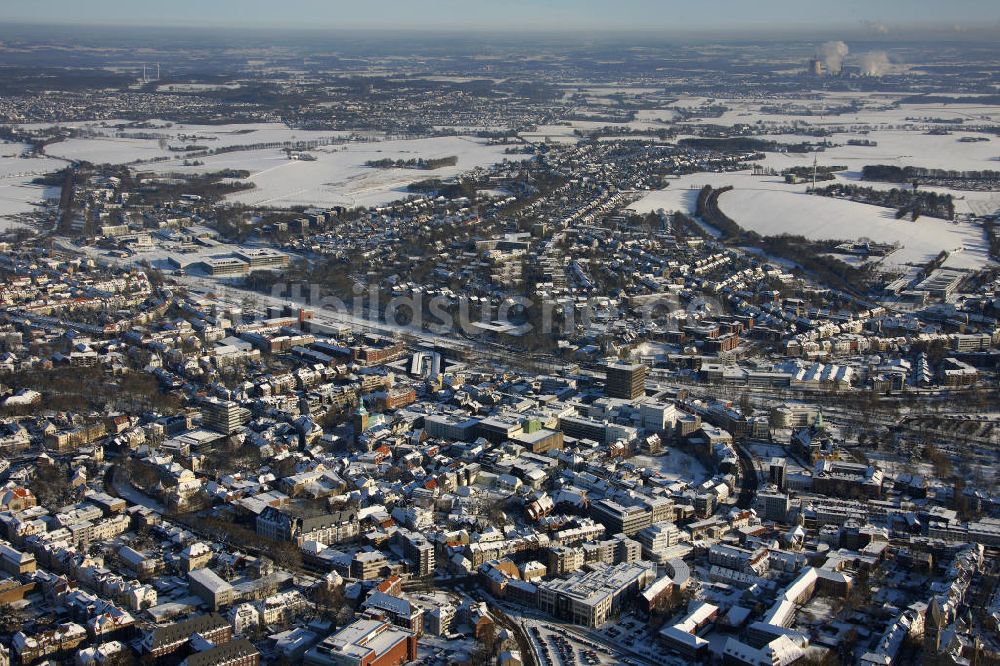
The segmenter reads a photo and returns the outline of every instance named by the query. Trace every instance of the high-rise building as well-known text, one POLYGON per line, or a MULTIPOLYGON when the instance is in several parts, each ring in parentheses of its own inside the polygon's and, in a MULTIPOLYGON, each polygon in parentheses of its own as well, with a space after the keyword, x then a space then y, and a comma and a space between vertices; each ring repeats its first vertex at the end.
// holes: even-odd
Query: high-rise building
POLYGON ((615 534, 621 533, 629 537, 652 523, 652 511, 650 507, 635 505, 622 505, 612 500, 603 499, 590 504, 590 513, 592 518, 606 527, 609 533, 615 534))
POLYGON ((661 522, 649 526, 637 533, 636 539, 641 545, 643 558, 657 562, 665 561, 666 555, 670 549, 678 545, 681 540, 681 532, 676 525, 670 522, 661 522))
POLYGON ((785 490, 786 466, 786 462, 784 458, 772 457, 769 463, 769 475, 770 483, 774 484, 780 490, 785 490))
POLYGON ((205 398, 200 404, 202 415, 202 422, 204 427, 226 435, 230 434, 250 420, 250 412, 236 403, 231 401, 220 400, 216 398, 205 398))
POLYGON ((434 545, 421 533, 407 530, 400 528, 398 533, 404 556, 413 562, 414 568, 413 573, 417 576, 428 576, 434 574, 435 564, 435 558, 434 545))
POLYGON ((789 496, 783 492, 763 491, 757 495, 757 504, 760 515, 765 520, 770 520, 780 522, 785 522, 792 506, 789 496))
POLYGON ((609 363, 606 368, 606 394, 610 397, 629 400, 633 400, 645 395, 645 381, 649 370, 645 365, 637 364, 609 363))

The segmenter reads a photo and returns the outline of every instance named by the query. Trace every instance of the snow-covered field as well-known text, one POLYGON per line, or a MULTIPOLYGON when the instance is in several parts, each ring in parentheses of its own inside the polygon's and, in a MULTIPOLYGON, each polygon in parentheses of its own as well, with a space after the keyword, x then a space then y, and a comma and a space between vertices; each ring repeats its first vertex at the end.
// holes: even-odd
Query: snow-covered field
POLYGON ((230 200, 250 205, 288 207, 296 205, 317 206, 344 205, 348 206, 377 205, 405 197, 407 184, 430 178, 446 178, 480 167, 486 167, 506 159, 526 159, 525 155, 506 155, 504 146, 488 146, 485 141, 466 137, 438 137, 425 139, 353 143, 340 146, 324 146, 308 152, 316 157, 315 161, 291 160, 280 150, 273 149, 234 152, 200 158, 204 165, 186 168, 179 159, 151 164, 147 168, 161 172, 206 172, 227 169, 247 170, 256 188, 231 195, 230 200), (431 170, 370 168, 364 165, 369 160, 393 159, 440 158, 456 155, 458 161, 456 166, 431 170))
MULTIPOLYGON (((899 243, 901 248, 885 259, 886 263, 895 266, 929 261, 944 249, 951 253, 945 266, 959 268, 979 268, 987 262, 987 246, 981 229, 967 222, 955 223, 923 216, 916 222, 894 219, 894 210, 860 203, 805 194, 806 184, 788 185, 779 177, 758 177, 745 172, 733 173, 698 173, 672 180, 668 188, 648 193, 630 207, 635 211, 644 212, 660 209, 694 213, 699 189, 707 184, 717 188, 732 185, 735 189, 720 196, 720 209, 743 227, 765 235, 794 234, 817 240, 826 239, 852 240, 864 237, 883 243, 899 243)), ((989 193, 964 193, 970 195, 997 196, 989 193)))
MULTIPOLYGON (((844 165, 852 172, 859 173, 865 165, 880 164, 923 167, 953 170, 1000 170, 1000 140, 976 142, 960 142, 961 137, 981 137, 985 135, 966 132, 957 132, 947 135, 931 135, 919 130, 878 130, 867 134, 851 133, 837 134, 829 138, 833 144, 841 144, 818 153, 768 153, 762 164, 779 170, 793 166, 811 166, 814 155, 820 165, 844 165), (878 145, 871 147, 846 145, 852 139, 876 141, 878 145)), ((798 143, 809 138, 796 135, 765 135, 760 138, 789 143, 798 143)))
MULTIPOLYGON (((261 123, 214 125, 197 125, 151 121, 148 127, 128 127, 126 122, 113 120, 61 124, 62 127, 74 128, 90 132, 92 136, 70 139, 49 145, 45 150, 48 155, 70 159, 101 163, 123 164, 160 158, 183 159, 185 154, 169 150, 169 146, 180 147, 195 145, 210 149, 260 144, 347 138, 350 132, 296 130, 279 123, 261 123), (148 138, 135 138, 143 135, 148 138)), ((46 127, 50 125, 26 125, 27 128, 46 127)))
MULTIPOLYGON (((812 96, 786 97, 759 99, 715 99, 713 103, 726 106, 730 110, 709 121, 720 125, 753 124, 759 121, 765 124, 782 125, 797 121, 830 129, 846 128, 852 125, 888 124, 897 125, 912 124, 926 118, 961 119, 965 122, 1000 121, 1000 107, 990 105, 964 104, 894 104, 902 95, 888 93, 822 92, 812 96), (822 113, 828 108, 860 103, 858 111, 833 115, 822 113), (786 113, 763 112, 762 107, 780 106, 786 113)), ((709 102, 706 98, 679 98, 677 106, 695 108, 709 102)))
MULTIPOLYGON (((849 170, 838 175, 838 180, 859 180, 862 167, 871 163, 955 170, 1000 170, 1000 140, 985 134, 963 131, 963 127, 1000 122, 1000 107, 991 105, 961 104, 911 104, 895 105, 898 95, 874 93, 824 93, 814 97, 784 98, 763 100, 721 99, 714 101, 730 108, 722 117, 695 121, 726 125, 743 124, 767 127, 787 127, 792 123, 819 128, 833 132, 827 139, 838 146, 816 153, 768 153, 762 164, 779 170, 794 166, 811 166, 814 156, 820 165, 844 165, 849 170), (761 108, 776 105, 813 110, 814 115, 782 115, 765 112, 761 108), (837 115, 821 115, 821 109, 859 102, 861 108, 856 112, 837 115), (851 139, 865 139, 877 142, 877 146, 870 147, 846 145, 851 139), (947 128, 953 134, 941 135, 927 134, 928 128, 947 128), (962 124, 954 125, 928 122, 929 119, 962 120, 962 124), (962 137, 991 138, 988 142, 961 142, 962 137)), ((996 193, 956 191, 936 188, 939 192, 950 193, 958 199, 956 209, 958 213, 988 214, 1000 209, 1000 197, 996 193)), ((797 134, 770 134, 762 132, 759 137, 792 144, 819 139, 797 134)), ((708 102, 703 98, 684 98, 677 101, 677 106, 696 107, 708 102)), ((889 184, 866 183, 875 187, 893 187, 889 184)))
POLYGON ((766 235, 793 233, 812 239, 854 239, 864 237, 883 243, 899 243, 903 246, 887 259, 894 264, 925 263, 943 250, 952 253, 945 265, 957 268, 977 268, 987 261, 987 248, 981 229, 968 224, 957 224, 925 216, 916 221, 896 220, 892 209, 844 200, 810 195, 800 192, 760 189, 739 189, 723 194, 719 200, 721 210, 745 228, 766 235))
POLYGON ((376 205, 405 197, 407 184, 429 178, 447 178, 480 167, 487 167, 505 159, 522 160, 526 155, 505 153, 505 146, 489 146, 485 141, 471 137, 457 136, 407 140, 381 140, 372 134, 367 141, 346 141, 350 134, 346 132, 296 130, 280 124, 268 123, 212 126, 175 124, 156 122, 153 127, 127 128, 119 120, 66 125, 94 132, 93 136, 70 139, 47 146, 47 153, 61 158, 99 163, 129 164, 138 169, 159 172, 197 173, 233 169, 249 171, 256 188, 232 195, 230 200, 250 205, 289 206, 376 205), (188 158, 187 153, 170 151, 169 147, 196 145, 211 149, 226 147, 281 143, 292 141, 337 141, 331 145, 320 145, 308 151, 316 161, 290 159, 280 147, 259 148, 188 158), (429 171, 412 169, 382 169, 366 167, 364 162, 383 159, 439 158, 457 156, 458 165, 429 171), (184 166, 186 160, 203 162, 197 166, 184 166), (143 133, 148 138, 134 138, 143 133))
POLYGON ((631 205, 630 209, 640 212, 646 212, 662 209, 666 211, 680 211, 693 213, 695 209, 699 190, 706 184, 716 187, 722 187, 726 185, 741 183, 746 187, 759 182, 759 178, 753 178, 742 171, 741 173, 700 173, 682 176, 671 180, 667 188, 649 191, 640 199, 631 205))
POLYGON ((638 467, 645 467, 658 472, 669 479, 684 481, 692 485, 697 485, 708 479, 710 475, 703 465, 693 456, 681 450, 667 447, 662 454, 654 456, 648 455, 638 455, 629 459, 630 463, 638 467))
POLYGON ((574 129, 596 129, 608 124, 589 121, 573 121, 573 123, 565 125, 561 124, 545 125, 538 126, 534 132, 522 132, 518 135, 527 141, 571 144, 579 142, 579 137, 574 134, 574 129))
POLYGON ((46 199, 59 197, 59 188, 51 188, 31 183, 35 178, 63 167, 64 163, 58 160, 46 158, 24 158, 20 157, 26 146, 14 143, 2 142, 0 146, 0 232, 22 225, 14 219, 18 215, 36 210, 37 204, 46 199))

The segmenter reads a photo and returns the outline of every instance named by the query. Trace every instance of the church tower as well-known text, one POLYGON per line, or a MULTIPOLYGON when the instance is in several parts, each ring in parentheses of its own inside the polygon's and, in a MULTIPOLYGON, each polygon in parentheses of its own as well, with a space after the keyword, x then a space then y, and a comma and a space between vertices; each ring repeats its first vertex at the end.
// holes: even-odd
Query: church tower
POLYGON ((368 428, 369 422, 369 413, 365 407, 363 399, 359 399, 358 407, 354 414, 352 419, 355 436, 358 436, 365 432, 368 428))
POLYGON ((924 664, 935 664, 940 651, 941 635, 945 626, 945 617, 936 596, 933 597, 926 613, 926 617, 924 625, 924 664))

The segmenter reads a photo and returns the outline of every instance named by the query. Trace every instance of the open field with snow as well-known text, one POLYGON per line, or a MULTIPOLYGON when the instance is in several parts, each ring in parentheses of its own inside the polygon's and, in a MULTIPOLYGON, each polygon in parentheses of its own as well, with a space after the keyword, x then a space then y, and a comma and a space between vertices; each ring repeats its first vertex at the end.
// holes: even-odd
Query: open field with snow
POLYGON ((644 467, 657 472, 664 477, 674 481, 681 480, 695 486, 710 478, 710 474, 700 462, 693 456, 677 448, 666 447, 663 453, 656 455, 639 455, 631 457, 628 461, 637 467, 644 467))
POLYGON ((27 158, 19 157, 27 147, 21 144, 2 142, 0 146, 0 231, 5 231, 12 228, 23 225, 16 221, 16 216, 34 211, 42 200, 59 197, 59 188, 51 188, 33 184, 32 179, 63 167, 65 163, 59 160, 44 158, 27 158))
MULTIPOLYGON (((712 118, 708 121, 720 125, 748 124, 783 125, 796 121, 833 130, 846 129, 853 125, 899 125, 916 123, 925 118, 960 119, 968 123, 983 121, 995 122, 1000 120, 1000 107, 993 105, 978 105, 973 103, 951 104, 895 104, 903 95, 888 93, 822 92, 810 95, 757 99, 716 98, 713 103, 730 108, 718 118, 712 118), (858 110, 837 114, 825 113, 831 108, 845 106, 858 103, 858 110), (770 107, 781 107, 782 113, 775 113, 770 107)), ((704 105, 709 101, 702 97, 679 98, 675 106, 694 108, 704 105)))
POLYGON ((485 167, 506 159, 526 159, 527 155, 506 155, 504 146, 487 146, 485 141, 466 137, 440 137, 424 139, 352 143, 340 146, 321 147, 308 152, 316 157, 315 161, 291 160, 281 150, 273 149, 234 152, 200 158, 204 165, 184 167, 180 159, 150 164, 147 168, 160 172, 210 172, 225 169, 247 170, 256 188, 231 195, 229 200, 250 205, 281 207, 342 205, 347 206, 377 205, 408 196, 406 188, 411 183, 430 178, 447 178, 480 167, 485 167), (457 165, 433 170, 391 168, 386 169, 368 167, 364 164, 370 160, 393 159, 439 158, 457 155, 457 165))
POLYGON ((923 264, 943 250, 952 253, 945 265, 956 268, 978 268, 987 261, 987 246, 981 229, 968 224, 957 224, 925 216, 916 221, 896 220, 892 209, 844 200, 810 195, 800 192, 759 189, 739 189, 723 194, 719 200, 721 210, 744 227, 764 235, 798 234, 815 240, 866 237, 881 243, 898 243, 903 247, 886 258, 892 264, 923 264))
MULTIPOLYGON (((54 143, 46 147, 46 154, 56 157, 100 163, 122 164, 166 158, 183 160, 186 153, 171 151, 170 147, 198 146, 208 149, 294 141, 346 140, 350 132, 296 130, 279 123, 261 123, 218 125, 196 125, 153 121, 142 127, 129 127, 130 123, 123 121, 92 121, 64 124, 60 126, 81 130, 91 135, 54 143)), ((25 125, 26 128, 47 127, 51 125, 25 125)))
MULTIPOLYGON (((805 195, 808 183, 786 184, 781 177, 756 177, 743 172, 726 174, 702 173, 675 179, 667 189, 649 193, 631 207, 638 211, 661 209, 693 212, 701 185, 735 187, 720 198, 720 208, 743 227, 763 235, 794 234, 813 239, 853 240, 864 236, 878 242, 899 243, 902 248, 884 260, 886 267, 925 263, 944 249, 951 253, 945 266, 972 269, 988 263, 986 243, 981 229, 964 221, 958 224, 923 216, 916 223, 895 219, 893 210, 854 202, 805 195)), ((960 138, 985 135, 960 131, 957 125, 951 135, 927 135, 926 126, 914 118, 964 118, 968 124, 1000 118, 1000 108, 968 105, 907 105, 891 108, 892 96, 859 96, 863 108, 856 113, 834 116, 788 116, 763 113, 760 101, 718 100, 733 109, 712 122, 787 125, 793 120, 836 132, 827 139, 837 146, 818 153, 767 152, 761 164, 779 171, 792 167, 809 167, 813 164, 847 166, 847 171, 836 173, 836 182, 851 182, 880 189, 890 189, 897 184, 860 181, 861 170, 865 165, 881 164, 957 170, 1000 170, 1000 140, 961 143, 960 138), (879 144, 872 147, 846 145, 849 139, 869 139, 879 144)), ((1000 193, 924 187, 954 197, 958 216, 990 214, 1000 209, 1000 193)), ((854 97, 826 95, 819 99, 780 100, 807 109, 848 103, 854 97)), ((759 138, 792 144, 820 139, 801 135, 758 133, 759 138)), ((704 100, 695 98, 678 101, 678 106, 699 106, 704 100)))
MULTIPOLYGON (((838 175, 838 179, 857 181, 864 165, 881 164, 959 170, 1000 170, 1000 138, 986 134, 973 132, 969 128, 1000 122, 1000 106, 970 103, 952 104, 899 104, 900 93, 821 92, 769 98, 729 98, 681 97, 660 109, 644 109, 637 112, 635 120, 628 123, 594 123, 582 121, 539 128, 532 138, 550 137, 560 141, 575 141, 573 130, 586 131, 605 126, 618 126, 638 130, 653 130, 672 125, 683 130, 676 140, 691 136, 683 128, 708 124, 728 126, 745 125, 754 129, 746 135, 791 144, 826 140, 838 145, 819 153, 768 152, 761 164, 779 170, 795 166, 810 166, 815 155, 820 165, 845 165, 849 170, 838 175), (720 117, 696 116, 688 120, 679 117, 676 109, 696 110, 710 105, 721 105, 729 108, 720 117), (794 126, 807 130, 812 127, 830 134, 825 137, 786 133, 794 126), (877 142, 875 147, 849 146, 847 142, 853 139, 865 139, 877 142), (829 109, 856 106, 848 113, 830 114, 829 109), (948 129, 952 134, 936 135, 927 133, 930 128, 948 129), (961 142, 968 137, 989 138, 988 142, 961 142), (959 125, 933 121, 963 121, 959 125)), ((982 215, 1000 210, 1000 198, 997 193, 958 191, 936 188, 940 192, 955 195, 957 213, 982 215)), ((642 93, 642 89, 587 89, 587 94, 642 93)), ((892 186, 874 183, 873 187, 892 186)))
MULTIPOLYGON (((719 118, 696 120, 692 124, 708 122, 721 125, 747 124, 761 129, 754 136, 791 144, 821 139, 798 134, 776 134, 767 132, 767 128, 787 128, 793 123, 806 127, 814 127, 833 133, 825 138, 837 146, 818 153, 767 152, 762 164, 780 170, 795 166, 811 166, 814 156, 820 165, 843 165, 849 169, 837 175, 838 180, 858 180, 864 165, 879 164, 958 170, 1000 170, 1000 138, 962 129, 965 127, 1000 122, 1000 107, 994 105, 958 104, 895 104, 900 95, 875 93, 860 94, 847 92, 765 100, 719 99, 714 102, 731 108, 719 118), (822 110, 852 103, 860 104, 858 111, 836 115, 823 115, 822 110), (777 114, 762 110, 770 106, 778 106, 803 112, 791 114, 777 114), (877 146, 870 147, 846 145, 851 139, 865 139, 877 142, 877 146), (952 134, 936 135, 926 133, 932 127, 949 129, 952 134), (988 137, 989 141, 961 142, 962 137, 988 137), (963 121, 955 125, 929 122, 933 119, 963 121)), ((956 209, 959 214, 990 214, 1000 209, 1000 197, 996 193, 959 191, 940 188, 930 188, 942 193, 951 193, 957 200, 956 209)), ((683 107, 697 107, 707 102, 706 98, 681 98, 676 105, 683 107)), ((876 187, 892 187, 892 184, 864 183, 876 187)))
POLYGON ((965 221, 958 224, 923 216, 916 222, 894 219, 894 210, 860 203, 805 194, 806 184, 788 185, 779 177, 761 177, 740 173, 698 173, 672 180, 669 188, 648 193, 630 207, 640 213, 658 209, 682 211, 693 214, 699 189, 707 184, 717 188, 732 185, 735 189, 720 196, 720 209, 743 227, 765 235, 794 234, 817 240, 824 239, 852 240, 863 237, 885 243, 899 243, 902 247, 884 260, 894 266, 928 261, 944 249, 952 253, 945 265, 957 268, 979 268, 987 262, 987 246, 981 229, 965 221))
POLYGON ((351 133, 327 131, 302 131, 271 123, 215 126, 153 123, 154 127, 128 128, 121 121, 68 124, 94 134, 52 144, 45 149, 51 156, 97 163, 127 164, 136 169, 158 172, 201 173, 229 169, 249 171, 255 189, 232 194, 229 200, 249 205, 280 207, 303 206, 362 206, 383 204, 406 196, 408 184, 430 178, 448 178, 479 167, 487 167, 505 159, 522 160, 529 156, 504 153, 506 146, 488 146, 484 140, 460 136, 405 140, 381 140, 373 135, 364 140, 347 141, 351 133), (290 142, 318 141, 331 143, 308 150, 315 161, 290 159, 280 147, 271 146, 199 156, 184 152, 170 151, 169 147, 198 146, 211 149, 290 142), (364 165, 369 160, 394 159, 441 158, 451 156, 459 158, 457 165, 433 170, 372 168, 364 165), (196 166, 184 165, 184 161, 203 163, 196 166))
MULTIPOLYGON (((925 167, 952 170, 1000 170, 1000 140, 977 142, 960 142, 961 137, 983 137, 981 133, 957 132, 947 135, 930 135, 918 130, 878 130, 867 134, 851 133, 837 134, 829 138, 832 143, 841 144, 818 153, 768 153, 762 164, 779 170, 793 166, 811 166, 814 155, 820 165, 846 165, 850 172, 859 174, 865 165, 878 164, 925 167), (879 145, 872 147, 846 145, 850 139, 866 139, 876 141, 879 145)), ((760 138, 796 144, 808 138, 796 135, 761 135, 760 138)))

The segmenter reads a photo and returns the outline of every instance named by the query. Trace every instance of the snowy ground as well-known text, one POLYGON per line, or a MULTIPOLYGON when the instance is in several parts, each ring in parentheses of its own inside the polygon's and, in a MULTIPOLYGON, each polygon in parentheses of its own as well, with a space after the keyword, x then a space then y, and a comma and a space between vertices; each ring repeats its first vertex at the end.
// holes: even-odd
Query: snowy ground
POLYGON ((786 473, 792 473, 806 471, 796 462, 796 458, 792 457, 789 451, 785 446, 763 442, 752 442, 747 445, 751 452, 760 460, 766 462, 775 457, 786 459, 786 473))
POLYGON ((651 361, 653 362, 666 361, 669 354, 674 353, 678 350, 678 346, 666 343, 646 342, 641 342, 632 352, 633 357, 647 362, 651 361))
MULTIPOLYGON (((710 122, 721 125, 754 124, 759 122, 763 125, 786 125, 796 121, 829 129, 839 129, 862 125, 900 125, 917 124, 926 118, 961 119, 967 123, 1000 121, 1000 107, 989 105, 965 104, 914 104, 894 105, 903 96, 896 94, 842 92, 834 93, 824 91, 813 96, 743 99, 715 98, 714 103, 723 105, 731 109, 718 118, 711 118, 710 122), (860 102, 861 108, 855 112, 834 115, 823 113, 829 108, 860 102), (786 113, 770 113, 760 110, 769 106, 780 106, 786 113)), ((707 98, 680 98, 675 105, 682 107, 695 108, 706 103, 707 98)))
POLYGON ((504 146, 488 146, 484 141, 466 137, 437 137, 425 139, 354 143, 341 146, 325 146, 308 152, 318 158, 314 161, 291 160, 280 150, 259 150, 234 152, 200 158, 205 164, 195 167, 184 167, 181 159, 153 164, 148 167, 159 172, 202 172, 237 169, 250 171, 255 188, 232 195, 229 200, 251 205, 286 207, 297 205, 314 206, 343 205, 347 206, 378 205, 408 196, 406 188, 411 183, 430 178, 448 178, 479 167, 486 167, 506 159, 526 159, 527 155, 506 155, 504 146), (370 168, 364 165, 369 160, 393 159, 440 158, 456 155, 458 162, 456 166, 431 170, 370 168))
MULTIPOLYGON (((957 132, 947 135, 930 135, 921 130, 877 130, 863 134, 855 132, 839 133, 827 138, 833 144, 840 144, 817 153, 768 153, 762 164, 779 170, 793 166, 811 166, 815 156, 819 165, 842 165, 857 173, 866 165, 880 164, 934 168, 952 170, 1000 170, 1000 164, 996 159, 1000 154, 1000 140, 961 142, 962 137, 982 137, 986 135, 967 132, 957 132), (848 140, 871 140, 877 142, 877 146, 868 147, 847 145, 848 140)), ((797 135, 761 135, 760 138, 791 144, 819 139, 797 135)))
MULTIPOLYGON (((70 139, 46 146, 46 153, 52 156, 98 163, 111 163, 120 164, 166 157, 183 159, 184 154, 170 151, 169 147, 201 146, 210 149, 257 144, 348 138, 350 132, 296 130, 279 123, 258 123, 215 125, 199 125, 151 121, 148 127, 128 127, 129 123, 117 120, 63 123, 59 126, 88 131, 92 136, 70 139), (149 138, 134 138, 138 135, 144 135, 149 138), (162 138, 167 145, 161 145, 162 138)), ((48 127, 51 124, 28 124, 26 129, 48 127)))
POLYGON ((628 462, 638 467, 646 467, 660 472, 663 476, 673 480, 680 480, 696 486, 712 476, 696 458, 685 452, 675 448, 666 448, 664 453, 656 456, 640 455, 630 458, 628 462))
POLYGON ((25 158, 19 157, 27 147, 21 144, 2 142, 0 146, 0 231, 23 225, 14 219, 18 215, 36 210, 39 203, 47 199, 58 198, 59 188, 51 188, 34 184, 30 182, 37 177, 66 166, 63 161, 46 158, 25 158))
POLYGON ((473 638, 454 639, 447 639, 430 634, 424 634, 418 643, 417 658, 416 664, 427 666, 441 664, 447 664, 464 653, 469 659, 475 653, 479 645, 473 638))
MULTIPOLYGON (((864 165, 881 164, 959 170, 1000 170, 1000 140, 961 142, 961 138, 989 136, 962 130, 963 126, 1000 122, 1000 107, 971 104, 895 104, 900 96, 892 94, 844 92, 771 99, 717 99, 712 102, 730 107, 720 118, 702 118, 680 124, 744 124, 761 128, 756 136, 785 143, 817 142, 821 139, 798 134, 768 134, 768 128, 816 127, 833 133, 826 139, 838 146, 816 153, 768 152, 761 164, 779 171, 793 166, 808 167, 814 163, 848 167, 836 175, 837 182, 858 182, 864 165), (859 111, 838 115, 823 115, 827 108, 859 103, 859 111), (850 139, 865 139, 877 142, 876 147, 847 146, 850 139), (963 125, 932 124, 931 119, 962 119, 963 125), (796 113, 779 114, 762 111, 765 106, 778 106, 796 113), (932 127, 945 127, 953 132, 944 136, 926 133, 932 127)), ((904 247, 885 261, 890 266, 925 262, 944 249, 953 252, 946 265, 958 268, 977 268, 986 262, 986 246, 980 229, 924 218, 915 225, 896 223, 890 210, 853 203, 800 196, 807 184, 786 185, 781 178, 761 178, 743 174, 714 174, 702 173, 672 181, 669 189, 649 194, 632 206, 638 212, 657 209, 693 211, 698 189, 705 184, 736 187, 721 198, 721 208, 743 227, 765 234, 792 233, 818 239, 853 239, 863 236, 880 242, 899 243, 904 247)), ((986 215, 1000 210, 1000 193, 924 188, 954 196, 958 215, 986 215)), ((669 120, 670 109, 642 112, 631 125, 652 127, 659 120, 669 120)), ((676 107, 696 108, 710 102, 703 97, 679 98, 676 107)), ((889 189, 895 184, 865 182, 866 186, 889 189)), ((574 122, 572 127, 552 128, 568 134, 582 125, 574 122)))
POLYGON ((578 143, 579 137, 574 134, 575 129, 595 129, 609 124, 587 121, 575 121, 571 124, 549 125, 542 125, 537 127, 535 131, 529 132, 522 132, 518 135, 527 141, 553 143, 578 143))
POLYGON ((916 222, 895 219, 892 209, 838 199, 810 195, 800 192, 760 189, 739 189, 722 195, 719 201, 721 210, 745 228, 766 235, 793 233, 812 239, 853 239, 865 237, 881 243, 900 243, 903 247, 886 259, 893 264, 923 264, 945 249, 952 254, 945 265, 956 268, 978 268, 988 261, 988 248, 980 228, 965 223, 957 224, 930 217, 921 217, 916 222))
POLYGON ((120 120, 69 125, 91 132, 93 136, 70 139, 47 146, 47 153, 56 157, 100 163, 129 164, 141 169, 159 172, 196 173, 232 169, 249 171, 256 188, 231 195, 231 201, 252 205, 283 207, 296 206, 377 205, 405 197, 408 184, 428 178, 448 178, 479 167, 488 167, 505 159, 522 160, 530 156, 504 153, 506 146, 490 146, 483 140, 461 136, 405 140, 379 140, 346 142, 349 132, 296 130, 274 123, 212 126, 156 123, 151 128, 127 128, 120 120), (169 147, 200 146, 207 149, 312 140, 339 142, 310 149, 315 161, 290 159, 281 148, 239 150, 213 155, 189 157, 189 153, 169 151, 169 147), (412 169, 378 169, 364 166, 366 161, 385 159, 438 158, 450 156, 458 157, 458 165, 429 171, 412 169), (198 166, 184 166, 186 160, 203 162, 198 166), (134 138, 137 133, 150 138, 134 138))
POLYGON ((697 173, 672 180, 668 188, 648 193, 632 205, 631 209, 642 212, 660 209, 694 213, 699 189, 707 184, 717 188, 731 185, 735 189, 720 196, 720 208, 741 226, 764 235, 793 234, 813 239, 831 239, 852 240, 863 237, 879 242, 900 244, 902 248, 885 259, 887 264, 896 266, 913 263, 925 263, 944 249, 952 253, 945 266, 959 268, 977 268, 986 264, 988 249, 981 229, 965 221, 958 224, 924 216, 916 222, 895 219, 892 209, 843 200, 804 194, 808 184, 786 184, 782 178, 754 176, 747 172, 733 173, 697 173))

